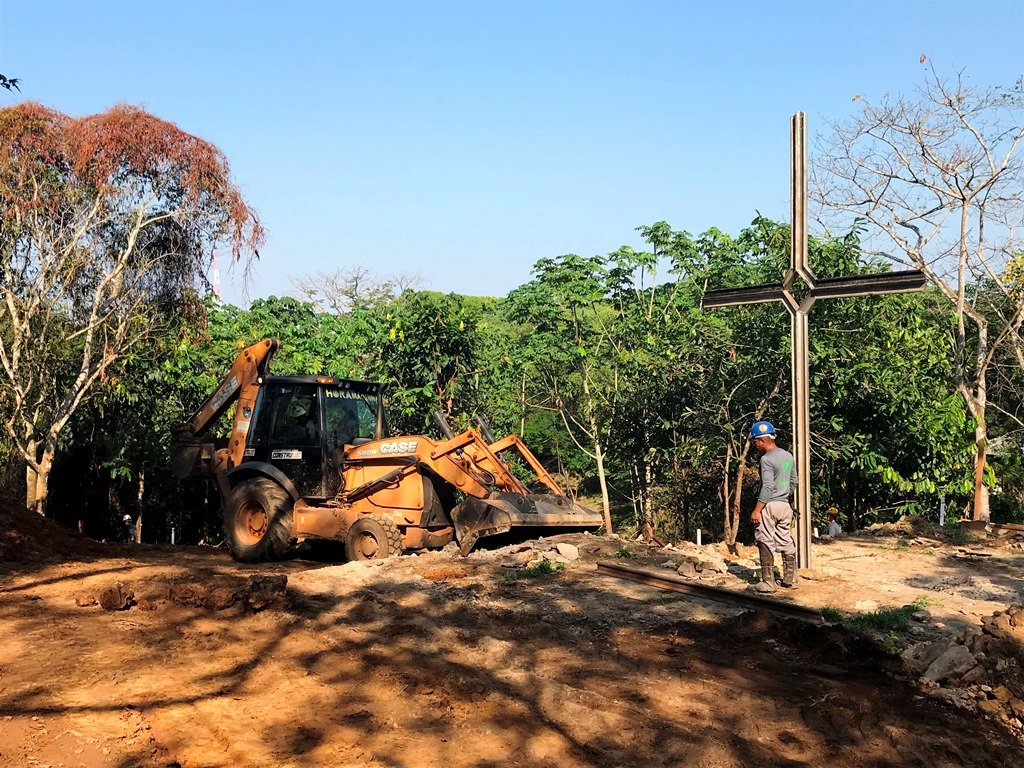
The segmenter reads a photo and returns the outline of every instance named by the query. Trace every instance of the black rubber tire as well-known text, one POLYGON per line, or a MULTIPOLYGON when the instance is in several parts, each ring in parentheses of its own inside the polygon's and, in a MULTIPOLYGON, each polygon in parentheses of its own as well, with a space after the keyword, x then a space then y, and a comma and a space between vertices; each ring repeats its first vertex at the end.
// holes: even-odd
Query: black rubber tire
POLYGON ((402 534, 392 520, 380 515, 368 515, 355 520, 347 531, 345 548, 347 559, 351 561, 382 559, 400 554, 402 550, 402 534))
POLYGON ((242 562, 258 562, 284 559, 294 546, 294 527, 293 500, 287 491, 271 479, 260 477, 242 481, 232 490, 227 503, 223 519, 223 528, 230 552, 235 559, 242 562))

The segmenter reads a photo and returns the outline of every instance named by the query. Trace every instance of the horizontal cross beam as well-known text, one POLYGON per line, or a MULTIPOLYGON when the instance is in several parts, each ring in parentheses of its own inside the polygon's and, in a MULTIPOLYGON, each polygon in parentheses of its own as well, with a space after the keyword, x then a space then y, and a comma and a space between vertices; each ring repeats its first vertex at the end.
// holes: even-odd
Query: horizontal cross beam
MULTIPOLYGON (((865 296, 909 292, 923 289, 927 283, 927 276, 919 270, 830 278, 815 278, 805 296, 814 300, 865 296)), ((752 286, 712 290, 704 294, 703 307, 726 307, 786 300, 786 292, 783 284, 774 283, 752 286)))
POLYGON ((718 289, 705 292, 702 303, 704 307, 721 307, 760 303, 782 300, 784 287, 781 283, 735 288, 718 289))
POLYGON ((833 278, 817 278, 810 292, 816 299, 822 299, 867 296, 914 291, 923 289, 927 283, 927 276, 919 270, 906 271, 833 278))

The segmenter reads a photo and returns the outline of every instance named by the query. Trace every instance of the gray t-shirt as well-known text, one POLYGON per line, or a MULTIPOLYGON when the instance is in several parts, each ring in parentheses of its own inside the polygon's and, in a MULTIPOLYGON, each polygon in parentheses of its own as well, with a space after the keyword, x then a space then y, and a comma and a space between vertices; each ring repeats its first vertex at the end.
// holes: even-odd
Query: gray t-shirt
POLYGON ((772 501, 787 501, 790 495, 794 491, 798 479, 793 455, 785 450, 777 447, 763 454, 760 460, 761 488, 758 498, 759 502, 766 503, 772 501))

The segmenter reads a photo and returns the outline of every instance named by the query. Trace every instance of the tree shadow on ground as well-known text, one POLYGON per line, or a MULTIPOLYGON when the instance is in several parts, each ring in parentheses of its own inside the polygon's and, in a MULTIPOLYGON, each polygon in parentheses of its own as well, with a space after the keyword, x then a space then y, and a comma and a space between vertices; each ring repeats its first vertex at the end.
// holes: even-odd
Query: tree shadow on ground
POLYGON ((1001 766, 1020 749, 1006 734, 914 696, 913 690, 884 673, 889 661, 844 632, 732 610, 717 616, 688 601, 572 569, 541 580, 511 582, 453 560, 438 581, 366 570, 362 583, 331 570, 294 576, 288 609, 252 615, 164 605, 151 614, 108 614, 47 598, 24 610, 24 593, 1 596, 0 623, 58 666, 80 664, 90 674, 67 673, 9 688, 0 699, 0 716, 19 718, 116 714, 129 706, 153 722, 164 750, 175 759, 201 751, 210 766, 347 763, 398 766, 661 766, 696 765, 1001 766), (93 660, 98 650, 131 655, 124 668, 93 660), (113 682, 97 688, 98 671, 113 682))

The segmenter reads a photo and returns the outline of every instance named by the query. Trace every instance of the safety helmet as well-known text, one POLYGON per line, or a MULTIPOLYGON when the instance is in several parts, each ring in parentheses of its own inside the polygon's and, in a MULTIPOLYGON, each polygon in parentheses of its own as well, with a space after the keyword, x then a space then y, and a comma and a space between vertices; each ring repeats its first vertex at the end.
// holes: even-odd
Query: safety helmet
POLYGON ((753 424, 751 429, 750 436, 751 438, 764 437, 774 437, 776 433, 774 426, 769 421, 758 421, 753 424))

